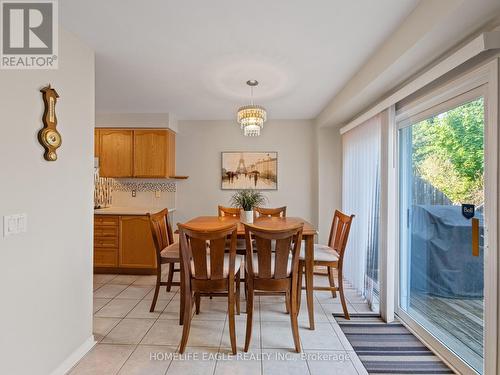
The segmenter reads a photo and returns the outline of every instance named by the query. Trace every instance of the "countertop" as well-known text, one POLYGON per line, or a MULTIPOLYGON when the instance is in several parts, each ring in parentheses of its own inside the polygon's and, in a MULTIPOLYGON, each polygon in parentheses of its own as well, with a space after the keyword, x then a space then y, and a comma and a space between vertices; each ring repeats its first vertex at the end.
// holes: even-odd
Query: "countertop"
MULTIPOLYGON (((122 207, 114 206, 112 207, 94 209, 94 214, 103 215, 145 215, 148 213, 157 213, 163 209, 159 207, 122 207)), ((176 208, 169 208, 169 213, 174 212, 176 208)))

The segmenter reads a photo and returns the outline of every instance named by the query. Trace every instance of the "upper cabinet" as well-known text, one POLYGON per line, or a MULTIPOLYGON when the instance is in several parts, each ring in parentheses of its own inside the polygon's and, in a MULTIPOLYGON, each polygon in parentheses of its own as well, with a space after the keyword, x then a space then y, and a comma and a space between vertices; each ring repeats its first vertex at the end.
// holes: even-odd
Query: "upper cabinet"
POLYGON ((100 147, 100 129, 95 128, 94 147, 94 156, 98 158, 99 157, 100 147))
POLYGON ((133 130, 115 129, 100 129, 99 134, 100 139, 99 152, 99 170, 100 176, 107 177, 133 177, 133 130))
POLYGON ((175 133, 163 130, 134 130, 134 177, 163 177, 175 175, 175 133))
POLYGON ((167 178, 175 175, 175 133, 167 129, 118 129, 100 128, 96 130, 96 154, 99 158, 100 176, 105 177, 132 177, 155 178, 167 178))

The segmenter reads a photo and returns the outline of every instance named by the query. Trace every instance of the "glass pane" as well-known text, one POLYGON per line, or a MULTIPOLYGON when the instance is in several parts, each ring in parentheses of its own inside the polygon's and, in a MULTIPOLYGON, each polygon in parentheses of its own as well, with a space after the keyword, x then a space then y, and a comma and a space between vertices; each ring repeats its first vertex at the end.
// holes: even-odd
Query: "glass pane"
POLYGON ((413 319, 476 370, 482 373, 483 361, 483 235, 483 215, 484 197, 483 188, 484 150, 483 146, 484 126, 484 101, 480 98, 399 130, 400 154, 400 307, 410 315, 413 319), (472 254, 472 221, 479 219, 480 246, 479 257, 472 254), (467 218, 462 214, 462 204, 471 204, 475 207, 475 219, 467 218))

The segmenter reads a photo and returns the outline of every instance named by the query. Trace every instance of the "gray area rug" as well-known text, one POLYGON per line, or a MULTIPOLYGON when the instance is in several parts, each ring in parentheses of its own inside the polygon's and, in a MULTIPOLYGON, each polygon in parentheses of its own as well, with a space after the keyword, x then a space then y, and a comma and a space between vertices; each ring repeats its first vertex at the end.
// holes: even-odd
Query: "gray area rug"
POLYGON ((338 323, 369 374, 454 374, 454 372, 399 322, 385 323, 378 315, 370 314, 351 314, 351 320, 345 320, 342 314, 333 314, 338 323))

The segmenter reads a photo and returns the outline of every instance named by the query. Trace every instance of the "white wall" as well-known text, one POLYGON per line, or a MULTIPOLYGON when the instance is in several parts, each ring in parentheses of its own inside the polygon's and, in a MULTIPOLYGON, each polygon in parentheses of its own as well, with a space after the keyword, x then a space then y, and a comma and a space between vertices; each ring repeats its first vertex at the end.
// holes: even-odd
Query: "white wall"
POLYGON ((229 205, 229 200, 234 191, 220 190, 221 151, 278 151, 278 191, 264 191, 270 207, 287 206, 287 215, 302 217, 316 225, 316 167, 315 130, 312 122, 305 120, 279 120, 266 123, 260 137, 244 137, 236 121, 179 121, 179 132, 176 138, 176 172, 180 175, 188 175, 190 179, 178 181, 177 185, 175 222, 183 222, 198 215, 217 215, 217 204, 229 205))
POLYGON ((0 205, 0 216, 25 212, 28 216, 28 232, 0 239, 0 293, 1 299, 0 374, 41 374, 62 373, 68 365, 93 344, 92 331, 92 269, 93 171, 94 83, 94 53, 72 35, 60 29, 59 44, 59 69, 51 71, 34 70, 0 71, 1 128, 3 132, 0 142, 2 161, 0 205), (37 133, 42 125, 43 104, 40 89, 49 83, 56 89, 60 96, 56 108, 62 143, 56 162, 43 161, 43 149, 37 140, 37 133))

